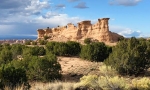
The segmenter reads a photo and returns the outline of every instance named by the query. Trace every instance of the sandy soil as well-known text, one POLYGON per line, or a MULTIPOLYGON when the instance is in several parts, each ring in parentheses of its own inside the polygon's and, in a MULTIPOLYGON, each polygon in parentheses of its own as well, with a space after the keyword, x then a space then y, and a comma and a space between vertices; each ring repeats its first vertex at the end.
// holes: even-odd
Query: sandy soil
POLYGON ((63 74, 62 80, 65 81, 71 81, 75 82, 79 81, 79 80, 83 75, 94 74, 99 74, 99 66, 103 64, 102 63, 92 62, 80 59, 81 58, 73 57, 58 57, 58 60, 61 65, 62 71, 62 76, 63 74))

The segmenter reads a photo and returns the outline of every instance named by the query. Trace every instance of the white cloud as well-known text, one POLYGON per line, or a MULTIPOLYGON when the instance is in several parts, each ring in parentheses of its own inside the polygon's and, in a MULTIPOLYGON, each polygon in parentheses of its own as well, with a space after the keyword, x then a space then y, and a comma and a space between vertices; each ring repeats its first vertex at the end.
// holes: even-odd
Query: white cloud
POLYGON ((42 14, 42 10, 47 10, 51 8, 50 5, 52 4, 48 1, 50 0, 25 0, 27 1, 21 0, 2 0, 0 4, 0 12, 2 12, 0 15, 0 20, 1 18, 5 18, 12 17, 14 15, 22 15, 24 16, 29 15, 27 16, 34 15, 38 15, 42 14))
POLYGON ((38 22, 42 22, 43 24, 52 25, 50 27, 56 26, 60 25, 58 26, 63 26, 67 24, 67 23, 71 23, 75 24, 80 21, 82 20, 78 17, 70 17, 66 14, 60 14, 55 16, 54 16, 50 18, 46 18, 46 19, 42 17, 39 17, 35 19, 37 23, 38 22))
POLYGON ((143 0, 110 0, 109 4, 110 2, 110 5, 119 5, 128 6, 132 6, 136 5, 143 0))
MULTIPOLYGON (((66 14, 59 14, 59 12, 57 12, 57 9, 55 12, 50 10, 52 8, 50 0, 25 0, 27 1, 21 0, 2 0, 2 1, 0 4, 0 12, 2 12, 0 15, 0 34, 29 34, 34 35, 32 34, 37 34, 37 31, 35 31, 39 28, 44 28, 48 26, 51 27, 59 25, 63 25, 69 22, 73 22, 78 21, 74 19, 79 19, 75 17, 70 17, 66 14)), ((59 7, 62 6, 64 5, 59 5, 59 7)))
POLYGON ((125 37, 142 37, 143 35, 141 31, 139 30, 133 30, 129 28, 121 26, 110 25, 110 31, 115 32, 119 34, 124 36, 125 37))
POLYGON ((18 18, 12 17, 7 18, 10 20, 6 21, 5 22, 5 23, 0 22, 0 23, 4 25, 0 25, 0 30, 1 34, 0 35, 3 34, 15 34, 15 35, 17 34, 26 35, 24 34, 29 35, 36 35, 37 33, 37 29, 42 28, 50 27, 51 28, 59 26, 57 25, 61 26, 68 25, 66 24, 71 22, 75 24, 80 21, 82 20, 78 17, 70 17, 66 14, 61 14, 57 15, 55 17, 55 15, 48 18, 44 18, 43 16, 40 16, 32 18, 33 17, 18 16, 18 18))
POLYGON ((48 12, 45 14, 41 16, 46 19, 46 18, 50 18, 54 16, 59 16, 59 13, 50 11, 51 12, 48 12))
POLYGON ((32 14, 30 15, 35 14, 36 15, 41 14, 41 13, 43 9, 47 9, 50 8, 50 3, 49 3, 46 1, 40 2, 42 1, 36 0, 32 0, 30 5, 29 5, 26 7, 25 8, 26 15, 28 15, 32 14))

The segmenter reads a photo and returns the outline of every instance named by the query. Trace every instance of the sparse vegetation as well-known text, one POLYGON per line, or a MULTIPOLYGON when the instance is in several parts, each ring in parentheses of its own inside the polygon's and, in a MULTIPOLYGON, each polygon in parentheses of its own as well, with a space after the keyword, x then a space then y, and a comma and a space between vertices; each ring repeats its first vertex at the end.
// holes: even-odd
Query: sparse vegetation
MULTIPOLYGON (((29 46, 17 44, 11 45, 8 44, 0 45, 0 89, 19 89, 17 90, 28 88, 30 87, 29 82, 36 83, 34 81, 41 82, 42 86, 39 85, 35 86, 36 85, 31 83, 31 90, 69 90, 80 90, 84 89, 86 90, 90 89, 95 90, 150 90, 150 81, 149 77, 134 77, 130 78, 130 75, 134 75, 137 76, 142 74, 144 76, 144 72, 149 68, 150 64, 150 42, 142 38, 138 39, 133 37, 129 39, 120 39, 117 45, 113 47, 107 47, 104 43, 98 42, 87 43, 86 45, 82 45, 79 43, 71 41, 65 42, 48 42, 44 40, 39 41, 40 46, 29 46), (70 83, 68 82, 52 82, 56 80, 61 80, 62 75, 61 74, 61 67, 57 60, 57 56, 80 56, 82 59, 89 60, 85 62, 93 61, 89 65, 88 63, 87 68, 80 67, 76 68, 72 65, 69 66, 70 72, 69 70, 70 75, 75 74, 73 75, 78 75, 79 71, 82 72, 81 76, 83 76, 79 82, 70 83), (94 69, 98 71, 97 68, 99 68, 99 74, 96 72, 93 73, 94 69), (129 75, 128 77, 121 75, 129 75), (105 61, 106 65, 102 62, 105 61), (72 70, 71 72, 71 68, 75 68, 72 70)), ((68 60, 74 60, 73 58, 68 60)), ((69 62, 65 62, 66 64, 69 62)))

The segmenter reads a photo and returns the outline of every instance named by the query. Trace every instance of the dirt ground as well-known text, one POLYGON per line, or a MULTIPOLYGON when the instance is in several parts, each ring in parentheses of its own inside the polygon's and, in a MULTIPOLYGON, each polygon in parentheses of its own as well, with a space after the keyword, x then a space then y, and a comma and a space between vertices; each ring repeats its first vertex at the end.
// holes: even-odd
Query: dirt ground
POLYGON ((64 81, 71 81, 76 82, 80 80, 80 79, 83 75, 94 74, 99 74, 99 66, 103 64, 102 63, 92 62, 85 60, 79 59, 81 58, 73 57, 58 57, 58 60, 61 65, 62 71, 62 76, 63 74, 62 79, 64 81))

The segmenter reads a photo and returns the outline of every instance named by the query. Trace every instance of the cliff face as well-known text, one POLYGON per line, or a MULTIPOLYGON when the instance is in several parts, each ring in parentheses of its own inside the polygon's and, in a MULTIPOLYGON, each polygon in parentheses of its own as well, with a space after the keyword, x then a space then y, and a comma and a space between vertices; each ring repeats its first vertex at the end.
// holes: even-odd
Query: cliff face
POLYGON ((69 41, 67 40, 76 41, 82 41, 86 38, 90 38, 94 40, 96 40, 102 42, 117 42, 118 38, 122 36, 117 34, 118 33, 114 33, 110 31, 109 32, 109 27, 108 22, 109 18, 101 18, 103 19, 98 19, 98 22, 92 26, 91 21, 85 21, 79 22, 77 27, 70 23, 65 26, 61 27, 51 28, 43 29, 39 29, 37 30, 38 34, 38 39, 43 39, 45 35, 49 37, 49 40, 58 41, 69 41))

